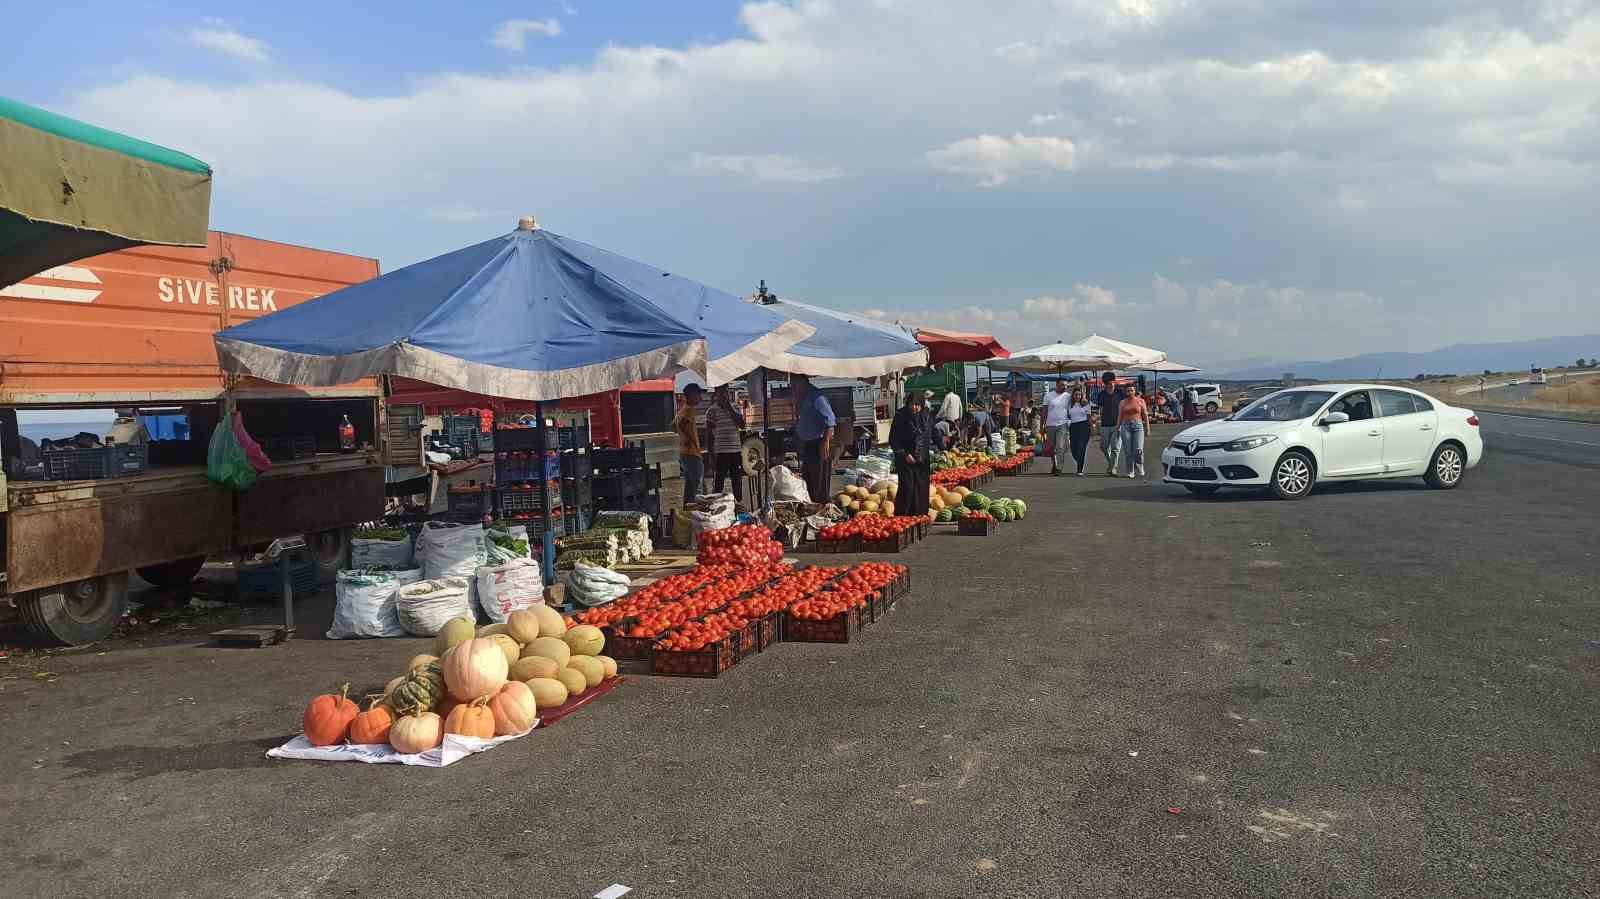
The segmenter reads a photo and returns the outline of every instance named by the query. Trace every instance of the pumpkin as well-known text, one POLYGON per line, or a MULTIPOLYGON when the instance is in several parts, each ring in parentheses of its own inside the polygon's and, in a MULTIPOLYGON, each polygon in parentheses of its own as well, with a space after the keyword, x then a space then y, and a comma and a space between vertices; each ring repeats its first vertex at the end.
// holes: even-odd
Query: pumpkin
POLYGON ((535 699, 536 707, 541 710, 555 708, 565 704, 569 697, 569 692, 566 686, 558 679, 552 678, 530 678, 526 683, 535 699))
POLYGON ((456 706, 444 720, 444 733, 484 739, 492 738, 495 734, 495 717, 488 707, 486 699, 481 698, 472 702, 465 702, 456 706))
POLYGON ((418 711, 413 714, 403 715, 394 722, 389 731, 389 743, 396 751, 407 754, 421 753, 441 745, 443 734, 443 721, 437 714, 425 711, 418 711))
POLYGON ((457 617, 451 619, 444 624, 436 635, 434 653, 441 657, 456 646, 476 636, 474 622, 467 617, 457 617))
POLYGON ((540 620, 537 614, 527 609, 520 609, 510 613, 507 618, 504 633, 520 644, 525 644, 540 636, 540 620))
POLYGON ((360 744, 383 744, 388 742, 394 718, 392 711, 374 698, 365 711, 358 714, 352 722, 349 731, 349 742, 360 744))
POLYGON ((555 661, 547 657, 536 655, 530 655, 520 659, 509 668, 508 679, 519 681, 525 681, 535 678, 553 678, 561 666, 557 665, 555 661))
POLYGON ((604 676, 607 678, 615 677, 618 673, 618 664, 613 658, 605 655, 598 655, 594 657, 602 664, 604 671, 604 676))
POLYGON ((407 666, 408 671, 439 661, 439 657, 431 654, 418 654, 411 659, 407 666))
POLYGON ((445 684, 451 696, 464 702, 491 695, 505 683, 509 668, 505 653, 493 639, 475 639, 461 643, 444 657, 442 664, 445 684))
POLYGON ((358 706, 347 698, 349 683, 344 683, 338 694, 325 694, 315 697, 305 710, 303 717, 303 727, 305 735, 311 744, 317 746, 333 745, 345 739, 352 722, 359 713, 358 706))
POLYGON ((496 634, 486 638, 495 642, 500 648, 506 659, 508 667, 519 660, 521 653, 521 647, 511 636, 504 634, 496 634))
POLYGON ((604 634, 599 628, 592 625, 580 625, 571 629, 564 634, 563 639, 569 647, 573 655, 593 656, 599 654, 604 645, 604 634))
POLYGON ((596 657, 588 655, 574 655, 569 664, 570 669, 578 671, 583 676, 585 683, 585 689, 590 689, 601 683, 604 678, 604 667, 596 657))
POLYGON ((557 672, 557 678, 567 690, 570 696, 576 696, 585 692, 588 688, 588 681, 583 673, 570 667, 564 667, 557 672))
POLYGON ((557 610, 547 605, 539 604, 531 607, 530 611, 539 619, 539 631, 538 636, 561 637, 568 628, 567 622, 557 610))
POLYGON ((393 692, 398 686, 407 680, 407 675, 402 675, 390 680, 384 687, 383 693, 386 697, 393 692))
POLYGON ((506 623, 496 623, 494 624, 486 625, 478 628, 475 635, 480 638, 492 636, 498 634, 507 634, 506 623))
POLYGON ((488 703, 494 724, 495 734, 503 736, 524 733, 532 727, 537 719, 536 697, 527 685, 518 681, 508 681, 488 703))
POLYGON ((385 704, 398 713, 417 707, 425 711, 434 708, 446 693, 441 664, 436 662, 414 670, 396 680, 401 682, 386 689, 385 704))
POLYGON ((561 638, 541 636, 528 644, 524 649, 524 655, 536 655, 548 658, 555 662, 558 667, 565 667, 569 661, 572 651, 568 645, 561 638))

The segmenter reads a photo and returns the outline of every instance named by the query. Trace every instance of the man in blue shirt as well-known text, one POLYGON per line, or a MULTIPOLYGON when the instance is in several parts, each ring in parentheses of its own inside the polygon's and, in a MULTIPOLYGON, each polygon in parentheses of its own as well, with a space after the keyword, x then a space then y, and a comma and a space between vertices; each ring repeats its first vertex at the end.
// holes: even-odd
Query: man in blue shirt
POLYGON ((802 475, 813 502, 827 502, 831 492, 831 471, 828 463, 836 418, 827 398, 810 384, 809 378, 801 373, 791 377, 791 390, 795 411, 795 433, 801 444, 802 475))

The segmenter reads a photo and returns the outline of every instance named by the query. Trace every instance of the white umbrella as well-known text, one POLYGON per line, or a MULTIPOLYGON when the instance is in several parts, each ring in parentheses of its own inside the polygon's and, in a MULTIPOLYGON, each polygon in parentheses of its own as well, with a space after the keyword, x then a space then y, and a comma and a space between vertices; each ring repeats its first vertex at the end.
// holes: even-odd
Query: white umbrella
POLYGON ((1163 351, 1094 334, 1080 341, 1078 345, 1087 349, 1106 352, 1132 360, 1124 368, 1146 368, 1166 360, 1168 355, 1163 351))
POLYGON ((1201 371, 1202 369, 1169 359, 1150 365, 1135 366, 1136 370, 1140 370, 1171 374, 1192 373, 1201 371))
POLYGON ((1016 352, 1006 359, 992 360, 983 364, 993 370, 1038 373, 1061 373, 1126 368, 1138 363, 1138 359, 1112 351, 1087 347, 1079 344, 1053 343, 1016 352))

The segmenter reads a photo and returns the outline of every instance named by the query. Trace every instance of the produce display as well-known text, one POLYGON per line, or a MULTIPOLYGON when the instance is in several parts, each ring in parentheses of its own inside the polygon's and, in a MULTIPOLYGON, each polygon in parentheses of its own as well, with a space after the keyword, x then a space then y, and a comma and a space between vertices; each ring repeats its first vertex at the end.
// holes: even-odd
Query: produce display
POLYGON ((874 517, 858 517, 823 528, 819 533, 819 539, 827 541, 836 541, 845 540, 858 535, 867 540, 881 540, 896 536, 905 531, 917 526, 925 521, 921 516, 895 516, 890 518, 874 517))
POLYGON ((1009 472, 1016 471, 1028 463, 1033 457, 1033 453, 1031 449, 1024 452, 1017 452, 996 461, 993 465, 994 471, 1009 472))
POLYGON ((771 532, 764 524, 747 524, 703 532, 697 537, 698 546, 697 561, 702 564, 754 565, 782 561, 784 546, 772 537, 771 532))
POLYGON ((664 604, 712 582, 731 575, 735 569, 729 565, 698 565, 688 571, 664 578, 639 589, 611 604, 580 613, 576 619, 583 624, 606 627, 664 604))
POLYGON ((954 488, 940 495, 937 507, 930 499, 930 514, 934 521, 942 523, 956 522, 966 518, 986 518, 996 521, 1011 521, 1024 519, 1028 507, 1023 501, 1009 498, 992 499, 983 494, 974 492, 966 488, 954 488))
POLYGON ((787 611, 796 618, 807 620, 825 620, 850 610, 864 608, 870 596, 876 593, 906 570, 905 566, 886 563, 866 562, 852 567, 841 577, 789 606, 787 611))
POLYGON ((657 637, 672 628, 678 627, 727 605, 737 597, 791 570, 792 566, 781 564, 767 564, 735 573, 728 577, 719 579, 689 594, 641 612, 630 621, 624 620, 616 630, 628 637, 657 637))
POLYGON ((898 483, 891 481, 884 481, 874 485, 872 490, 857 486, 848 486, 833 499, 839 508, 857 517, 872 516, 895 517, 895 502, 898 496, 898 483))
POLYGON ((934 471, 930 477, 930 483, 937 485, 954 484, 969 481, 991 472, 993 467, 989 462, 978 465, 974 465, 957 468, 948 468, 934 471))

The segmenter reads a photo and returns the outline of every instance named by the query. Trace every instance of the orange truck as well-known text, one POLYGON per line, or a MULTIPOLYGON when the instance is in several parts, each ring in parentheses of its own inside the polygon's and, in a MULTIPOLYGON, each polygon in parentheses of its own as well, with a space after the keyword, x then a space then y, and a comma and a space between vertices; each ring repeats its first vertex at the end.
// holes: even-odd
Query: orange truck
POLYGON ((211 336, 218 330, 379 275, 377 260, 212 231, 206 248, 140 247, 84 259, 0 289, 0 594, 10 599, 33 632, 75 645, 107 636, 125 610, 130 572, 161 586, 192 580, 208 557, 248 554, 283 536, 303 536, 325 578, 346 562, 351 526, 382 517, 386 465, 421 465, 420 410, 389 414, 376 380, 332 388, 303 389, 246 380, 231 387, 249 433, 274 457, 274 465, 251 489, 237 494, 206 479, 206 450, 228 383, 217 362, 211 336), (114 445, 52 451, 24 435, 20 422, 108 409, 117 410, 114 445), (144 433, 151 415, 183 422, 179 438, 144 433), (355 425, 356 450, 340 446, 344 420, 355 425))

